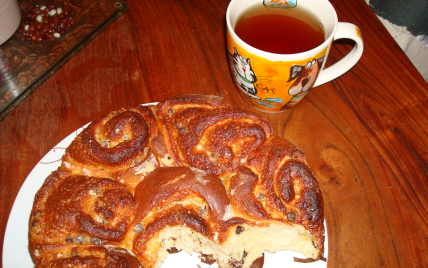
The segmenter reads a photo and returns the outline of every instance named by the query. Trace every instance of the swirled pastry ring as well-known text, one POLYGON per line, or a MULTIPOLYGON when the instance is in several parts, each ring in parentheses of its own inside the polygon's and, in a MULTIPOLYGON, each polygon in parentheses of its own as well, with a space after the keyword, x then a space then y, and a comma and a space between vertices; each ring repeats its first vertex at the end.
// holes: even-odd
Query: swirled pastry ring
POLYGON ((77 136, 65 151, 60 168, 51 174, 36 194, 29 222, 29 250, 36 267, 160 267, 171 248, 199 253, 217 262, 219 267, 248 267, 266 251, 291 250, 301 252, 309 258, 321 259, 324 251, 324 218, 322 194, 304 154, 287 140, 272 134, 271 126, 257 114, 240 108, 229 107, 219 96, 185 95, 171 98, 154 105, 131 107, 110 113, 94 121, 77 136))

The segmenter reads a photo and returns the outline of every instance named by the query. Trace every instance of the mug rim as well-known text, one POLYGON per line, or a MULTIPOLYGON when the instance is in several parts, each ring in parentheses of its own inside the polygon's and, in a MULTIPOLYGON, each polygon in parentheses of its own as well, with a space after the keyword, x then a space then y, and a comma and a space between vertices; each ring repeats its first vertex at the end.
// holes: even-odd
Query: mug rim
MULTIPOLYGON (((226 21, 228 33, 231 35, 235 42, 245 49, 249 52, 265 58, 279 60, 283 58, 289 60, 292 58, 299 58, 303 57, 307 54, 308 57, 321 51, 330 45, 333 40, 335 34, 338 26, 338 19, 337 14, 333 6, 328 0, 324 0, 325 3, 330 10, 333 14, 333 20, 334 24, 331 33, 327 37, 324 42, 316 47, 306 51, 298 53, 288 54, 281 54, 264 51, 254 47, 248 44, 241 39, 235 32, 231 24, 230 20, 232 5, 239 0, 231 0, 228 6, 226 13, 226 21)), ((318 19, 319 17, 311 11, 318 19)), ((240 15, 243 13, 241 11, 240 15)))

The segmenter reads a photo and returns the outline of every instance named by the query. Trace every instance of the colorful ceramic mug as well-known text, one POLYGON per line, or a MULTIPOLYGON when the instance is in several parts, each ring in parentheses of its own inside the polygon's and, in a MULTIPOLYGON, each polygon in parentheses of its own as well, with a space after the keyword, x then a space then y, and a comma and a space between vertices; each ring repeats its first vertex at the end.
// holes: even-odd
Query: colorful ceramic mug
POLYGON ((231 0, 226 13, 227 27, 227 48, 229 55, 230 70, 236 86, 241 95, 256 109, 266 112, 280 112, 294 106, 302 100, 312 88, 321 85, 334 79, 345 73, 357 63, 363 52, 363 42, 361 33, 358 27, 351 23, 339 22, 335 10, 328 0, 231 0), (315 15, 324 29, 325 41, 317 47, 308 51, 296 54, 274 54, 257 49, 247 44, 238 37, 234 30, 235 25, 240 17, 245 11, 258 5, 267 8, 285 9, 294 8, 303 8, 315 15), (344 58, 327 68, 323 69, 331 46, 334 40, 343 38, 355 40, 355 46, 344 58))

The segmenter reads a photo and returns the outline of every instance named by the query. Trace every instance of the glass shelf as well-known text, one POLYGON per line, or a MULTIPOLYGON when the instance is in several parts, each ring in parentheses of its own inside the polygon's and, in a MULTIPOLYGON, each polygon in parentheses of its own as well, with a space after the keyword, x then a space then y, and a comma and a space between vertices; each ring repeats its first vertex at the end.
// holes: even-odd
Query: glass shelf
POLYGON ((32 9, 38 4, 41 5, 52 3, 70 10, 75 22, 70 29, 63 34, 60 38, 49 43, 38 43, 34 41, 28 40, 18 31, 6 42, 0 46, 0 120, 4 119, 8 113, 14 109, 18 104, 28 96, 61 67, 106 28, 128 10, 128 6, 124 0, 53 0, 49 1, 43 0, 21 0, 20 4, 22 16, 32 9))

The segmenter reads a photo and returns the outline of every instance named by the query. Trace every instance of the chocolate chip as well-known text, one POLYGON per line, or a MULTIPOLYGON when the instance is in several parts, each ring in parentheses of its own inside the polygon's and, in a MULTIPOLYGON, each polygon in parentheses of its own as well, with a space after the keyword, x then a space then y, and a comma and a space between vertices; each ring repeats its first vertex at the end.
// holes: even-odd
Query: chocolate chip
POLYGON ((179 134, 185 135, 183 134, 187 133, 188 129, 187 126, 180 124, 182 123, 175 122, 175 124, 174 124, 176 129, 181 133, 179 134))
POLYGON ((134 159, 132 160, 133 166, 137 166, 141 163, 141 159, 139 158, 134 159))
POLYGON ((74 240, 69 234, 65 240, 66 243, 73 243, 74 241, 74 240))
POLYGON ((267 196, 262 193, 259 193, 258 198, 258 200, 264 200, 266 197, 267 196))
POLYGON ((185 135, 183 134, 187 133, 188 129, 186 126, 182 126, 184 127, 179 128, 180 134, 185 135))
POLYGON ((96 219, 98 223, 103 224, 104 224, 104 222, 103 218, 99 217, 96 218, 98 219, 96 219))
POLYGON ((242 226, 237 226, 236 230, 236 234, 238 234, 238 235, 244 231, 246 229, 242 226))
POLYGON ((104 217, 105 218, 109 219, 113 217, 114 215, 112 211, 108 210, 103 213, 104 217))
POLYGON ((211 158, 215 160, 216 159, 218 158, 218 154, 214 152, 213 151, 210 155, 211 158))
POLYGON ((36 227, 38 223, 38 220, 33 220, 32 223, 32 227, 36 227))
POLYGON ((133 229, 134 232, 137 233, 141 233, 144 229, 144 228, 142 224, 139 223, 135 225, 133 229))
POLYGON ((83 244, 86 243, 86 238, 82 235, 80 235, 75 238, 75 242, 79 244, 83 244))
POLYGON ((33 216, 36 217, 38 217, 42 215, 42 212, 35 212, 33 216))
POLYGON ((90 239, 90 243, 91 243, 95 245, 101 245, 103 242, 103 240, 99 238, 92 238, 90 239))
POLYGON ((169 254, 174 254, 180 252, 181 250, 176 249, 178 248, 173 247, 167 250, 169 254))
POLYGON ((287 215, 287 217, 288 221, 293 222, 296 220, 296 214, 292 212, 289 212, 287 215))
POLYGON ((244 259, 242 259, 239 261, 233 259, 229 261, 229 264, 234 268, 241 268, 244 262, 244 259))
POLYGON ((170 108, 168 111, 169 114, 173 114, 175 112, 173 108, 170 108))
POLYGON ((205 218, 207 213, 208 213, 208 209, 205 207, 203 208, 201 208, 200 213, 199 213, 202 218, 205 218))
POLYGON ((103 141, 102 142, 102 147, 105 148, 109 148, 110 142, 106 140, 105 140, 103 141))
POLYGON ((203 254, 199 257, 201 261, 201 262, 206 264, 211 265, 215 263, 216 261, 213 257, 212 255, 203 254))

